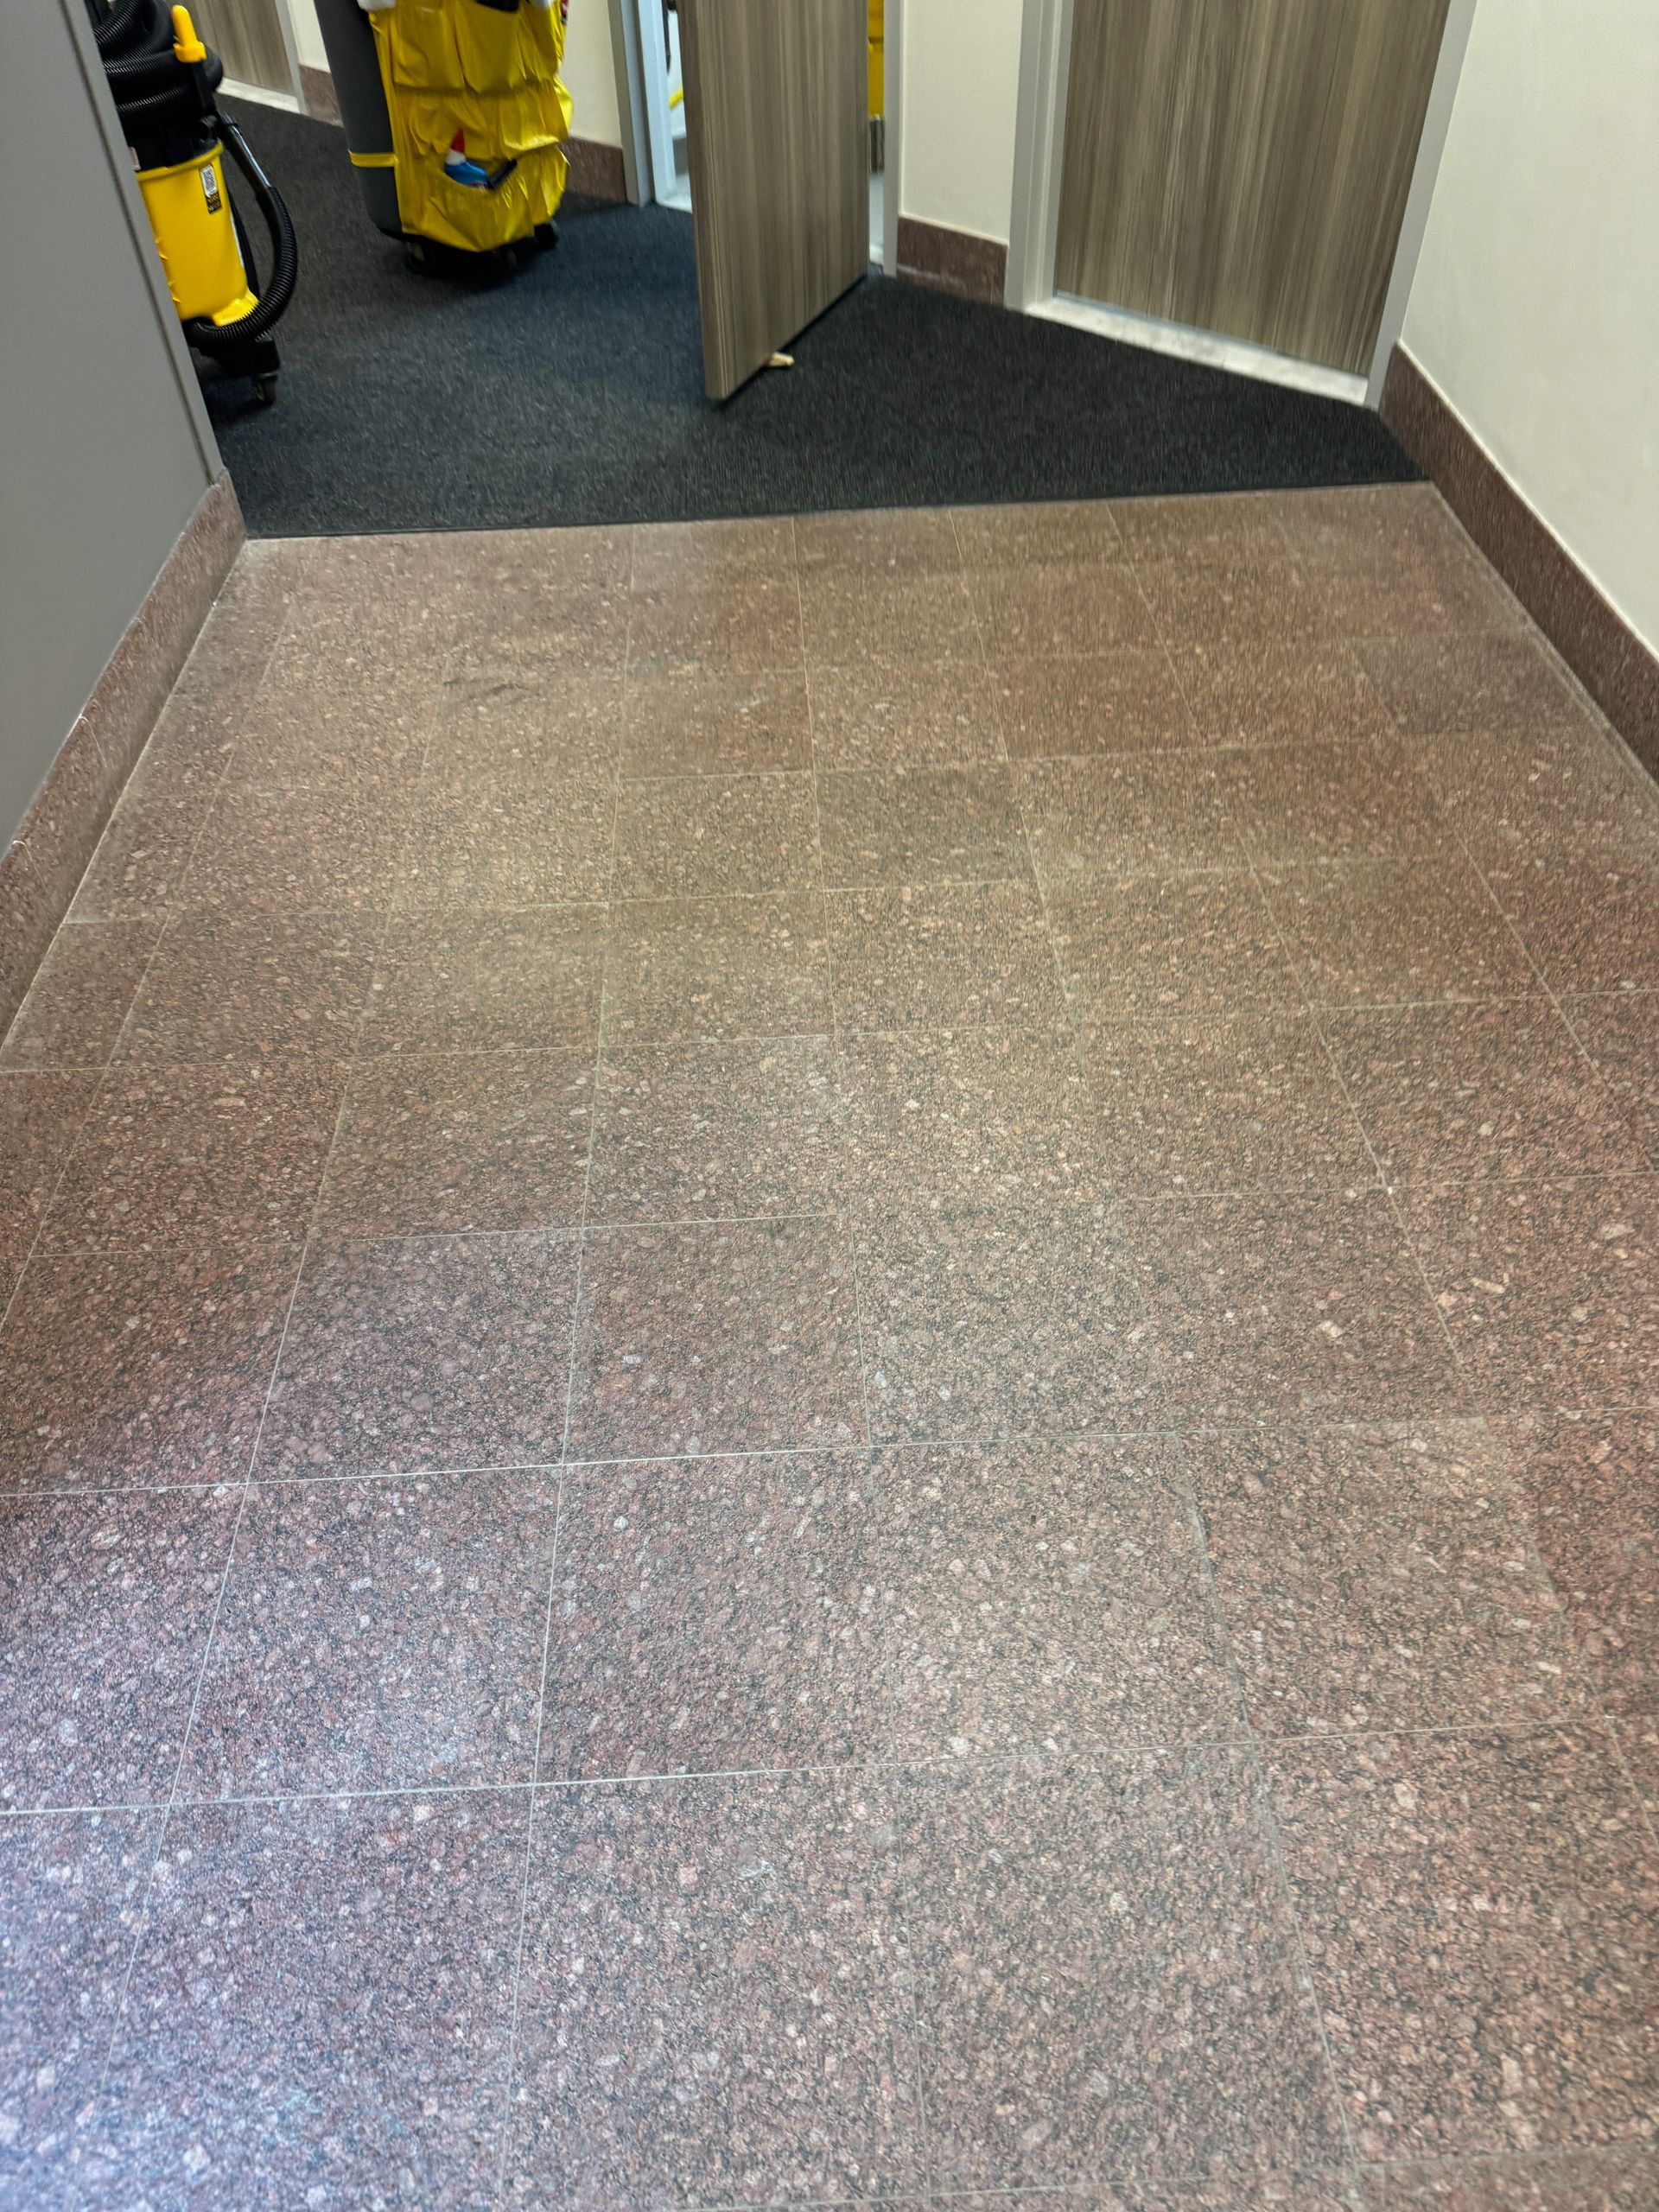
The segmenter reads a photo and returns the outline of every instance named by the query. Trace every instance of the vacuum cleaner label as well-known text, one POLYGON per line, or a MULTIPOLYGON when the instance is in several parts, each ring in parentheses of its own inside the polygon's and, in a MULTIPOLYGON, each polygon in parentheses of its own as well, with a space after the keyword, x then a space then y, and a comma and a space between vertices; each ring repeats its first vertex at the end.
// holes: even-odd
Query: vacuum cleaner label
POLYGON ((208 212, 213 214, 219 213, 222 203, 217 169, 209 163, 201 168, 200 175, 208 212))

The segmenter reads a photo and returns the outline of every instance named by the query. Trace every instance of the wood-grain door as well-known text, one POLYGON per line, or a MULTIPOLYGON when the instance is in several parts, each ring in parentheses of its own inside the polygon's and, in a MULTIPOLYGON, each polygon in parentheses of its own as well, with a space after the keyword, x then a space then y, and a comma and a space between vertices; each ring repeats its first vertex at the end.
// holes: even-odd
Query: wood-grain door
POLYGON ((867 272, 869 260, 869 157, 867 110, 868 23, 866 0, 677 0, 706 387, 711 398, 724 399, 867 272))
POLYGON ((240 83, 293 95, 297 90, 276 0, 189 0, 194 21, 205 41, 221 56, 226 76, 240 83))
POLYGON ((1055 271, 1056 289, 1233 337, 1338 369, 1364 372, 1376 342, 1449 0, 1074 0, 1055 271))

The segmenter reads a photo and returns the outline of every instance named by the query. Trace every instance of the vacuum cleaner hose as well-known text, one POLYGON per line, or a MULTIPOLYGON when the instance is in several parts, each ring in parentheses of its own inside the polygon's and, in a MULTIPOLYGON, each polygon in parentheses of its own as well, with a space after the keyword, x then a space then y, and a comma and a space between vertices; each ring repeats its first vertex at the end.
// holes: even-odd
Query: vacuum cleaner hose
POLYGON ((188 341, 207 353, 226 349, 262 335, 279 320, 292 298, 298 273, 297 239, 284 202, 261 167, 235 121, 221 114, 219 119, 223 140, 248 181, 267 228, 273 255, 271 274, 262 296, 246 316, 222 326, 200 318, 186 321, 183 327, 188 341))
POLYGON ((95 42, 100 55, 121 52, 128 33, 149 4, 149 0, 116 0, 116 4, 94 24, 95 42))

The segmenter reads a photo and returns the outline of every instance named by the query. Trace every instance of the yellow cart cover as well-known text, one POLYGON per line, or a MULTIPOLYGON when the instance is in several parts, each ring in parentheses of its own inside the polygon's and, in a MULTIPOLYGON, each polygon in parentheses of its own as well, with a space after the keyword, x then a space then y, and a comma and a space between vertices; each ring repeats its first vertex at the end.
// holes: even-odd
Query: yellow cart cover
POLYGON ((486 251, 526 238, 539 226, 551 220, 562 200, 569 166, 562 146, 569 133, 572 102, 558 75, 564 40, 563 10, 525 0, 512 13, 475 0, 397 0, 371 14, 392 133, 399 217, 404 232, 467 251, 486 251), (516 165, 493 189, 461 182, 445 167, 459 132, 467 162, 493 175, 510 162, 516 165))

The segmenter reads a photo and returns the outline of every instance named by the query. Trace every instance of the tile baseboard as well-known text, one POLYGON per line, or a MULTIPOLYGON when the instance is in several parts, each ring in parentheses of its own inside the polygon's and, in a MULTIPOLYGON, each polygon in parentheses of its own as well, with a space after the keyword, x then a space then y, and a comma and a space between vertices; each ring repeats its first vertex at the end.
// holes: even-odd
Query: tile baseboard
POLYGON ((1605 598, 1541 518, 1506 477, 1409 353, 1396 345, 1390 357, 1380 410, 1384 422, 1439 489, 1471 536, 1645 768, 1659 776, 1659 659, 1605 598))
POLYGON ((9 1027, 90 861, 107 821, 246 536, 243 518, 229 476, 222 473, 206 492, 111 656, 9 849, 0 855, 0 1036, 9 1027))
POLYGON ((342 118, 331 73, 327 70, 301 63, 298 71, 301 103, 304 111, 311 118, 338 125, 342 118))
POLYGON ((622 148, 574 136, 565 142, 565 150, 569 167, 568 188, 584 197, 624 205, 628 198, 622 148))
POLYGON ((996 305, 1004 304, 1008 248, 1002 243, 900 215, 898 226, 898 275, 903 278, 928 284, 969 299, 996 305))

